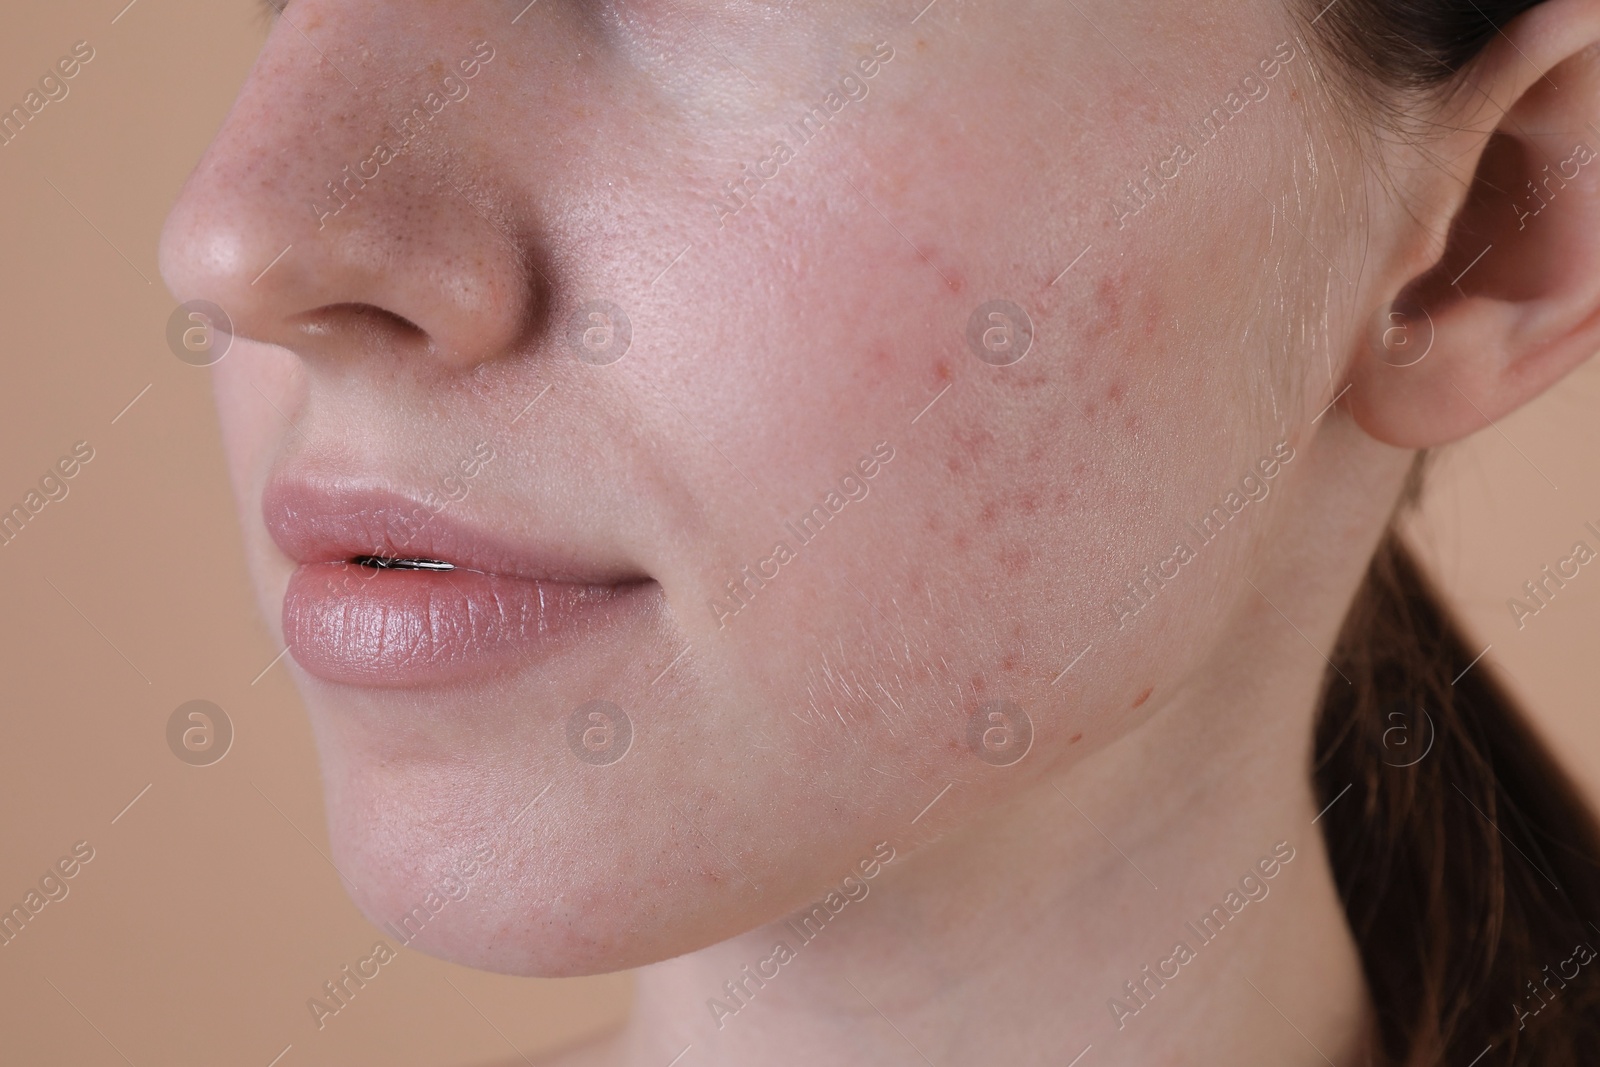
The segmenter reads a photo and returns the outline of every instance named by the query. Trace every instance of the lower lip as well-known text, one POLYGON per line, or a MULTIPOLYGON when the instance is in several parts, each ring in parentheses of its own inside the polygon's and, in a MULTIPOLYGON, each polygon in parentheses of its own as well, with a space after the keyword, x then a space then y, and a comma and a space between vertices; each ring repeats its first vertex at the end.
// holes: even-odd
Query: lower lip
POLYGON ((299 666, 326 681, 374 687, 414 687, 477 680, 548 657, 583 635, 646 610, 645 594, 653 583, 607 586, 515 578, 459 569, 442 572, 374 568, 348 563, 301 564, 289 579, 283 611, 285 641, 299 666))

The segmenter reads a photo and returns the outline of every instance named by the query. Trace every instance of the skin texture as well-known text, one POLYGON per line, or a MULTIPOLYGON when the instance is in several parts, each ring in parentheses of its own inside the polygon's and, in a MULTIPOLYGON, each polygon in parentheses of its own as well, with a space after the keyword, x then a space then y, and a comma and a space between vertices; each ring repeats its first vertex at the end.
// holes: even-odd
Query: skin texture
POLYGON ((1590 243, 1569 236, 1599 214, 1591 170, 1523 234, 1461 289, 1436 282, 1478 251, 1441 238, 1494 206, 1466 195, 1491 132, 1515 128, 1561 159, 1594 92, 1595 15, 1576 3, 1546 4, 1485 56, 1479 83, 1425 150, 1367 140, 1301 23, 1278 3, 1011 3, 996 11, 947 0, 926 12, 873 0, 568 2, 296 0, 168 219, 161 265, 175 296, 220 304, 238 335, 212 373, 253 576, 274 625, 293 566, 266 535, 260 502, 270 476, 289 472, 420 496, 487 440, 496 452, 450 517, 582 563, 649 579, 643 609, 508 669, 446 684, 381 689, 331 682, 294 667, 323 758, 332 848, 352 896, 376 923, 393 922, 479 847, 494 855, 411 945, 472 966, 547 977, 647 966, 631 1028, 572 1062, 665 1063, 688 1043, 701 1063, 1062 1061, 1092 1044, 1097 1062, 1360 1062, 1366 995, 1317 831, 1306 757, 1324 657, 1398 493, 1412 452, 1474 431, 1543 389, 1596 346, 1590 243), (1281 841, 1295 852, 1270 889, 1130 1019, 1109 1007, 1135 979, 1281 841), (816 943, 739 1006, 722 984, 771 954, 785 918, 821 900, 884 841, 895 855, 816 943), (1368 340, 1402 288, 1428 278, 1441 355, 1400 372, 1368 340), (627 711, 632 747, 604 767, 576 760, 565 733, 573 709, 601 698, 627 711), (974 310, 999 298, 1028 310, 1033 346, 1009 367, 982 361, 965 338, 974 310), (602 367, 575 357, 570 324, 596 298, 625 309, 633 335, 626 356, 602 367), (340 207, 327 191, 433 93, 457 95, 340 207), (785 530, 878 446, 893 454, 809 544, 785 530), (1032 726, 1021 760, 980 759, 968 737, 997 700, 1032 726), (726 586, 783 540, 795 554, 731 616, 726 586), (1137 214, 1127 187, 1187 139, 1194 155, 1137 214), (788 126, 855 71, 857 89, 804 144, 788 126), (1194 553, 1135 613, 1128 588, 1184 542, 1194 553), (747 205, 727 195, 745 166, 770 174, 778 140, 792 151, 747 205), (1247 499, 1209 543, 1189 527, 1232 492, 1247 499), (1205 142, 1193 131, 1217 104, 1229 114, 1223 136, 1205 142), (482 41, 493 51, 472 76, 441 88, 482 41))

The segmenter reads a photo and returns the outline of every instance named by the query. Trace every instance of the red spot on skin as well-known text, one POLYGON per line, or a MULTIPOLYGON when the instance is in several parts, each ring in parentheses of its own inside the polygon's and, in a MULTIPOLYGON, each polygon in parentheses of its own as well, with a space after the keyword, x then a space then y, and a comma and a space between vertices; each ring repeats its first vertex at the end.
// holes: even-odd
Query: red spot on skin
POLYGON ((1081 733, 1075 733, 1069 740, 1069 744, 1074 744, 1082 740, 1083 734, 1081 733))
POLYGON ((1125 397, 1125 391, 1123 385, 1119 382, 1112 384, 1108 390, 1106 396, 1108 403, 1115 405, 1120 404, 1125 397))
POLYGON ((952 539, 952 545, 957 551, 966 552, 970 546, 970 538, 963 532, 957 532, 952 539))
POLYGON ((1024 514, 1032 515, 1038 511, 1039 507, 1037 497, 1032 492, 1024 492, 1018 495, 1016 503, 1017 509, 1024 514))
POLYGON ((1028 570, 1032 558, 1030 551, 1026 548, 1000 552, 997 559, 1008 577, 1015 578, 1020 576, 1028 570))
POLYGON ((957 474, 961 473, 963 469, 963 465, 958 457, 951 456, 946 459, 945 465, 948 471, 957 474))
POLYGON ((975 693, 982 693, 986 687, 986 680, 981 676, 972 676, 970 683, 975 693))
POLYGON ((1139 424, 1138 419, 1135 415, 1130 414, 1124 417, 1125 428, 1130 432, 1136 432, 1139 424))
POLYGON ((970 431, 964 431, 958 430, 952 435, 954 440, 972 461, 976 462, 981 459, 987 448, 993 444, 995 438, 992 432, 982 429, 970 431))
POLYGON ((1000 665, 1002 670, 1008 672, 1014 671, 1016 666, 1016 657, 1013 655, 1007 655, 1002 660, 1000 665))
POLYGON ((1153 693, 1153 687, 1147 687, 1132 704, 1132 708, 1137 708, 1144 704, 1153 693))
POLYGON ((1097 321, 1097 332, 1102 334, 1111 332, 1120 327, 1122 319, 1122 282, 1118 275, 1107 275, 1100 278, 1095 287, 1095 301, 1101 313, 1097 321))
POLYGON ((948 287, 953 294, 958 294, 965 290, 966 284, 965 277, 958 272, 947 269, 942 272, 946 277, 948 287))
POLYGON ((980 525, 991 526, 997 524, 999 512, 996 504, 991 502, 984 505, 979 516, 980 525))
POLYGON ((947 361, 939 360, 934 367, 934 376, 937 384, 944 384, 950 382, 952 379, 951 369, 947 361))

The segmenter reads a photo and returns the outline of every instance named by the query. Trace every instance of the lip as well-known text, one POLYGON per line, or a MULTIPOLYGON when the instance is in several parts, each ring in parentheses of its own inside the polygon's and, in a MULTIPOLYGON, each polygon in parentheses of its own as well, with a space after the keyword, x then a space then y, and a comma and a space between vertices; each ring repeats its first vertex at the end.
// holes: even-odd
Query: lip
POLYGON ((406 688, 473 681, 549 659, 589 636, 640 618, 649 608, 656 583, 625 563, 585 560, 560 545, 502 538, 451 513, 460 506, 441 501, 436 508, 401 493, 304 480, 276 480, 263 496, 263 519, 274 542, 297 565, 285 592, 282 617, 284 637, 297 664, 325 681, 379 688, 406 688), (374 568, 351 562, 363 556, 439 560, 454 565, 449 571, 374 568))

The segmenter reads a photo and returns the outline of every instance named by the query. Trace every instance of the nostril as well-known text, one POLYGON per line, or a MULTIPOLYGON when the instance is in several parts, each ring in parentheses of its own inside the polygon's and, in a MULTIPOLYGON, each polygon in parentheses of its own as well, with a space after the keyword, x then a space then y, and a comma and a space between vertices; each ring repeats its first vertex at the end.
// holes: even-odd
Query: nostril
POLYGON ((383 308, 364 303, 334 303, 293 316, 292 322, 306 337, 329 338, 342 335, 390 342, 412 340, 426 342, 427 332, 409 319, 383 308))

